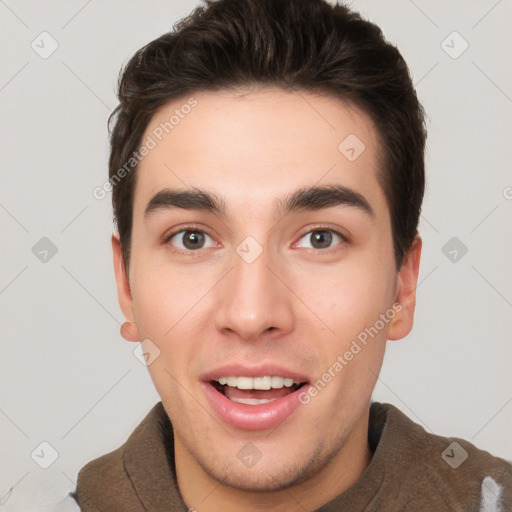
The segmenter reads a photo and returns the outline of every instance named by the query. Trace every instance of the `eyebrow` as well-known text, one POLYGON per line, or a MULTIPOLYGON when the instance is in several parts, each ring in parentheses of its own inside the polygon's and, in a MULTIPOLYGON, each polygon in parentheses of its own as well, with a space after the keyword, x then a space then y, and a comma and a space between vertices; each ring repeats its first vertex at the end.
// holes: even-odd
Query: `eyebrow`
MULTIPOLYGON (((362 194, 348 187, 341 185, 326 185, 301 188, 281 198, 276 201, 276 215, 283 216, 296 212, 321 210, 336 206, 348 206, 357 209, 375 219, 375 212, 369 203, 362 194)), ((203 211, 226 217, 226 206, 224 201, 213 193, 193 187, 192 190, 183 190, 163 189, 155 194, 148 203, 144 212, 144 219, 148 218, 154 213, 174 208, 203 211)))

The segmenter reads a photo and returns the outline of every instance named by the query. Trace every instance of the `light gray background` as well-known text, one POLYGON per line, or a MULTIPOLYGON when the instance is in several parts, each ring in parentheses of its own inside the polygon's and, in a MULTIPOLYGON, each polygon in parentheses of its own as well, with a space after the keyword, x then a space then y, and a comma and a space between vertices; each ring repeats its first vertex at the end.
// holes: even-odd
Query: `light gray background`
MULTIPOLYGON (((1 32, 0 100, 1 104, 1 160, 0 219, 2 232, 0 290, 2 347, 0 424, 2 433, 0 499, 13 486, 29 489, 49 481, 59 493, 74 488, 77 472, 86 462, 118 447, 159 399, 145 367, 132 355, 136 345, 123 340, 118 331, 123 318, 117 301, 110 244, 112 230, 110 196, 99 202, 92 195, 93 188, 104 183, 107 176, 108 145, 106 119, 116 104, 114 92, 119 68, 139 47, 172 28, 172 24, 199 4, 196 0, 123 1, 119 0, 28 1, 0 0, 1 32), (45 471, 32 460, 31 453, 45 440, 58 451, 58 459, 45 471), (60 44, 51 56, 43 60, 30 45, 45 30, 60 44), (54 242, 59 251, 44 264, 31 251, 43 236, 54 242)), ((414 330, 405 340, 390 342, 373 399, 393 403, 429 431, 440 435, 462 437, 495 454, 512 460, 512 327, 511 152, 512 72, 511 0, 392 1, 362 0, 351 4, 381 26, 388 39, 398 46, 411 68, 420 98, 429 116, 427 168, 428 184, 420 229, 424 242, 414 330), (453 263, 441 250, 453 236, 465 244, 469 252, 453 263), (455 60, 444 51, 442 41, 458 53, 464 42, 457 36, 445 39, 455 30, 469 43, 469 48, 455 60)))

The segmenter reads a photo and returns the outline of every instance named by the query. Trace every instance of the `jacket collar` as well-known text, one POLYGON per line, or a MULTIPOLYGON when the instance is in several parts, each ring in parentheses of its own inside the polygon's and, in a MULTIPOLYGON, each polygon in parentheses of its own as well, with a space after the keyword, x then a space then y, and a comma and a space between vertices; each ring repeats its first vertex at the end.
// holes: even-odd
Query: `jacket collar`
POLYGON ((152 409, 131 435, 126 444, 123 459, 125 469, 139 498, 143 504, 146 510, 169 510, 169 505, 181 506, 184 510, 188 510, 180 494, 176 476, 174 461, 174 445, 173 430, 169 419, 160 400, 152 409))
MULTIPOLYGON (((161 401, 160 400, 152 409, 131 435, 125 444, 123 460, 125 470, 143 506, 148 510, 169 510, 169 505, 188 510, 179 490, 174 463, 174 437, 171 423, 161 401)), ((392 457, 391 453, 379 453, 387 450, 388 443, 381 443, 380 452, 375 454, 362 476, 354 485, 332 502, 319 509, 327 512, 334 503, 337 507, 342 503, 351 505, 360 500, 361 496, 373 495, 377 493, 384 477, 383 464, 388 457, 392 457)), ((394 430, 396 421, 401 423, 405 420, 413 425, 398 409, 391 405, 373 402, 370 409, 369 434, 369 443, 372 452, 379 451, 379 443, 381 436, 389 435, 385 432, 394 430)), ((395 451, 397 446, 393 443, 395 451)))

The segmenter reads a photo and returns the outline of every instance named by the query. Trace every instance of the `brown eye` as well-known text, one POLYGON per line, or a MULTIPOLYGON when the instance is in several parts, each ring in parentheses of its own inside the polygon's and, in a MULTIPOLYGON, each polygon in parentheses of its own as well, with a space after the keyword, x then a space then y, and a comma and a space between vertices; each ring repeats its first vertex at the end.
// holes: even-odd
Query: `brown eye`
POLYGON ((205 248, 205 242, 207 238, 211 240, 211 238, 207 234, 202 231, 198 230, 182 230, 173 234, 168 238, 168 242, 175 247, 181 250, 192 251, 205 248))
POLYGON ((345 239, 341 234, 333 230, 317 229, 309 232, 302 236, 300 240, 307 240, 311 245, 307 248, 318 249, 320 250, 332 248, 331 244, 337 237, 340 241, 344 241, 345 239))

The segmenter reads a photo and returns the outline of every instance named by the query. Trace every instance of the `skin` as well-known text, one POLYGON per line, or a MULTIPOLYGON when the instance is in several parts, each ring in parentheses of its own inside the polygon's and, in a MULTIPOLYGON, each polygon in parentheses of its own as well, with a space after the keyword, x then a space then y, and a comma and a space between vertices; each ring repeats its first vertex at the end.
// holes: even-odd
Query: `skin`
MULTIPOLYGON (((386 341, 403 338, 412 329, 422 239, 417 236, 398 273, 395 268, 389 209, 377 178, 380 150, 378 133, 369 115, 333 97, 304 92, 288 92, 270 87, 239 91, 202 92, 193 95, 199 104, 140 162, 134 202, 131 260, 127 276, 117 232, 111 237, 120 306, 128 322, 121 334, 130 341, 151 340, 161 352, 148 370, 174 427, 177 480, 186 504, 200 511, 314 510, 340 494, 359 478, 372 458, 367 441, 369 402, 382 364, 386 341), (274 430, 244 431, 220 422, 201 389, 198 375, 230 361, 252 365, 272 361, 317 379, 349 348, 352 340, 398 302, 402 310, 306 405, 302 405, 274 430), (374 219, 357 208, 345 205, 276 217, 275 200, 303 186, 341 184, 352 188, 364 196, 375 212, 374 219), (160 211, 144 222, 144 210, 151 197, 162 188, 203 188, 225 199, 227 218, 206 212, 174 209, 160 211), (173 250, 185 249, 182 232, 166 243, 163 237, 190 222, 206 233, 205 247, 180 255, 173 250), (235 250, 248 235, 256 239, 264 251, 252 264, 246 263, 235 250), (314 248, 312 236, 320 224, 346 235, 348 242, 334 235, 329 249, 314 248), (349 134, 355 134, 367 147, 352 163, 337 148, 349 134), (250 441, 263 454, 255 466, 247 468, 236 455, 250 441)), ((144 137, 187 101, 185 97, 165 105, 154 115, 144 137)))

